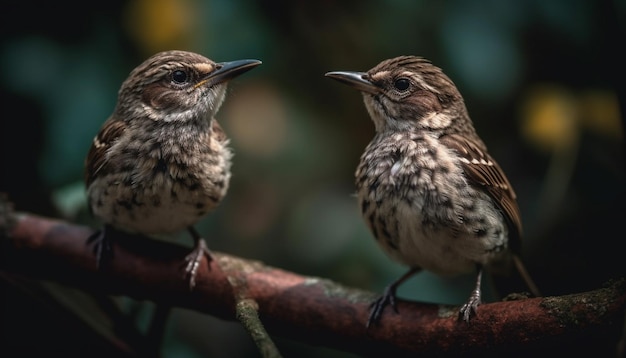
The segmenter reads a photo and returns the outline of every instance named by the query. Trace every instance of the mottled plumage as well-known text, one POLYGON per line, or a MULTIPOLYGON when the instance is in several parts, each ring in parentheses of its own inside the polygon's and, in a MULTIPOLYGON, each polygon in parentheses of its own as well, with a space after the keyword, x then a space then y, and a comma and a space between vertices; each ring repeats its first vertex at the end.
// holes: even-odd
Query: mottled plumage
MULTIPOLYGON (((149 235, 174 233, 188 228, 196 242, 196 248, 188 258, 187 272, 190 276, 190 286, 194 285, 195 272, 204 253, 209 254, 205 242, 191 226, 217 206, 228 190, 232 154, 226 136, 214 117, 224 100, 228 80, 260 64, 258 60, 245 60, 222 63, 216 63, 198 54, 181 51, 168 51, 159 53, 149 58, 131 72, 120 88, 116 107, 95 138, 87 156, 85 167, 85 179, 89 204, 92 213, 109 227, 132 233, 149 235)), ((101 259, 110 239, 104 230, 95 237, 98 241, 98 263, 101 259)))
POLYGON ((395 292, 398 285, 418 270, 425 269, 441 275, 455 275, 479 270, 476 289, 461 310, 461 317, 467 321, 480 303, 480 279, 483 267, 508 258, 511 252, 520 252, 521 221, 514 191, 500 167, 488 153, 486 147, 475 131, 461 95, 452 81, 437 67, 421 57, 403 56, 384 61, 367 72, 331 72, 326 75, 361 90, 365 105, 375 126, 376 134, 363 153, 355 174, 358 199, 362 215, 381 248, 392 258, 410 267, 408 273, 387 287, 385 293, 374 305, 368 324, 376 322, 387 304, 395 305, 395 292))

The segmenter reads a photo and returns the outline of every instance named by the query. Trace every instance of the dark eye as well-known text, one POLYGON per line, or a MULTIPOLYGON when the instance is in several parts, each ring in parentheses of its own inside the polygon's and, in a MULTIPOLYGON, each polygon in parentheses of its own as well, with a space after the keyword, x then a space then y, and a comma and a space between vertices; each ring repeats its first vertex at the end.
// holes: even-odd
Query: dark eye
POLYGON ((188 80, 188 74, 183 70, 176 70, 172 72, 171 76, 172 82, 176 83, 177 84, 183 84, 187 82, 188 80))
POLYGON ((400 91, 404 91, 408 89, 410 85, 410 83, 409 79, 405 78, 399 78, 395 80, 394 85, 395 88, 400 91))

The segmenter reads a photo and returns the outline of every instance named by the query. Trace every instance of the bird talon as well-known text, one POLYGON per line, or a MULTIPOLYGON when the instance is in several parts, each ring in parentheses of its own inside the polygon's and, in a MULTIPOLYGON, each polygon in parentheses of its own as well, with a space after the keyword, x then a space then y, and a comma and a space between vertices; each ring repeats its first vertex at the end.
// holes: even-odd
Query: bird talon
POLYGON ((395 297, 395 293, 389 292, 389 290, 385 290, 385 293, 378 298, 370 304, 370 313, 366 325, 369 329, 370 326, 379 322, 385 307, 390 305, 397 314, 398 312, 396 305, 395 297))
POLYGON ((471 318, 477 314, 477 310, 478 306, 482 303, 481 296, 481 286, 482 268, 479 268, 478 276, 477 277, 476 286, 474 290, 468 299, 468 301, 463 305, 459 311, 459 319, 461 319, 467 323, 469 323, 471 318))
POLYGON ((110 235, 111 234, 107 234, 107 225, 101 229, 98 229, 87 238, 86 243, 88 245, 93 244, 93 247, 92 251, 96 258, 96 267, 99 271, 105 263, 113 258, 113 250, 110 235))
POLYGON ((421 269, 417 267, 412 267, 411 269, 398 279, 386 287, 382 295, 370 304, 370 312, 368 320, 366 324, 368 328, 373 324, 379 322, 385 307, 391 305, 395 313, 399 313, 396 303, 396 291, 398 286, 421 269))
POLYGON ((471 318, 475 316, 476 316, 478 306, 482 303, 480 299, 475 297, 471 297, 461 308, 459 312, 459 319, 461 319, 467 323, 469 323, 471 318))
POLYGON ((210 269, 210 262, 212 261, 212 257, 205 240, 199 237, 197 240, 196 246, 185 258, 186 265, 185 270, 185 276, 189 279, 189 283, 190 289, 194 288, 196 283, 195 279, 203 257, 206 256, 207 260, 210 269))

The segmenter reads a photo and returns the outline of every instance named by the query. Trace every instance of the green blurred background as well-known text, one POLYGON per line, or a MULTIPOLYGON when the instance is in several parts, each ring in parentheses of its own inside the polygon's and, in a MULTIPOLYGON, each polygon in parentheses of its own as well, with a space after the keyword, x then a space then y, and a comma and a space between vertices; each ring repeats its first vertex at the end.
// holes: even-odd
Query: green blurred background
MULTIPOLYGON (((610 279, 626 275, 623 246, 624 196, 624 57, 626 1, 565 0, 495 1, 350 1, 154 0, 84 2, 27 0, 2 6, 0 56, 0 84, 4 114, 0 124, 0 191, 8 194, 18 210, 58 217, 96 227, 86 212, 82 174, 84 158, 94 135, 115 106, 117 90, 131 69, 156 52, 169 49, 193 50, 220 62, 253 57, 263 61, 263 65, 231 82, 228 98, 217 118, 230 136, 235 155, 230 193, 220 207, 197 227, 208 237, 211 248, 303 274, 326 277, 347 285, 377 292, 406 270, 383 256, 365 227, 355 203, 353 176, 360 154, 374 133, 359 93, 323 76, 329 70, 367 70, 386 58, 409 54, 427 57, 451 76, 463 94, 476 127, 516 189, 525 227, 524 255, 530 270, 545 295, 567 294, 597 288, 610 279)), ((106 334, 79 329, 63 306, 49 302, 68 297, 88 301, 81 293, 48 282, 41 285, 50 294, 28 299, 6 282, 0 321, 0 351, 35 345, 42 350, 80 351, 106 334)), ((175 310, 167 326, 164 351, 167 357, 236 357, 259 356, 250 339, 238 324, 183 310, 175 310)), ((442 279, 424 272, 401 287, 398 296, 413 300, 461 304, 470 293, 474 277, 442 279)), ((319 357, 350 356, 344 353, 276 338, 284 356, 319 357)), ((142 331, 150 315, 151 304, 117 297, 116 302, 142 331)), ((92 307, 78 315, 95 327, 102 325, 92 307)), ((187 236, 182 233, 180 245, 191 245, 187 236)))

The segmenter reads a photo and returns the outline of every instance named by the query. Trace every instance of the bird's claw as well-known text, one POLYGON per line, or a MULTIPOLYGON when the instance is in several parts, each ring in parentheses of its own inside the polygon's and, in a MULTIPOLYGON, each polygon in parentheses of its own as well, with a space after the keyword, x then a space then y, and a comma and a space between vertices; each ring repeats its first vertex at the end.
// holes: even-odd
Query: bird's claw
POLYGON ((393 308, 394 312, 398 313, 396 302, 396 298, 395 287, 388 286, 385 290, 383 294, 374 301, 370 306, 370 312, 368 320, 366 326, 368 328, 372 325, 378 323, 386 306, 390 305, 393 308))
POLYGON ((461 308, 459 312, 459 319, 461 319, 467 323, 469 323, 470 319, 475 316, 477 311, 477 307, 482 303, 481 301, 480 292, 474 291, 468 300, 461 308))
POLYGON ((209 264, 212 259, 212 256, 204 239, 198 239, 195 247, 185 258, 186 265, 185 270, 185 274, 189 281, 189 287, 191 291, 196 285, 196 275, 202 261, 202 257, 206 256, 209 264))
POLYGON ((106 227, 105 227, 96 231, 88 237, 86 242, 88 245, 93 243, 93 252, 96 257, 96 267, 99 271, 103 265, 108 260, 112 259, 113 255, 113 250, 111 240, 107 233, 106 227))

